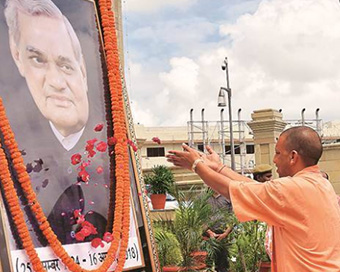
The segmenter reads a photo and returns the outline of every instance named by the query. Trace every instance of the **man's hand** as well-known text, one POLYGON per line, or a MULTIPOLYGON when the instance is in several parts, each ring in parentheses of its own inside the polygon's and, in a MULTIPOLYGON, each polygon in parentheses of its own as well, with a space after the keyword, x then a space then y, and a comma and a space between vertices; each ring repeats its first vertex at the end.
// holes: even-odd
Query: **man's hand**
POLYGON ((217 235, 216 239, 220 241, 224 239, 228 236, 228 233, 224 232, 225 233, 219 234, 217 235))
POLYGON ((194 149, 183 143, 182 146, 184 151, 181 151, 171 150, 167 156, 166 154, 167 160, 167 161, 172 163, 176 166, 177 166, 191 170, 194 161, 202 156, 202 153, 201 153, 194 149))
POLYGON ((218 237, 218 234, 217 234, 211 230, 209 228, 206 232, 209 236, 211 238, 216 239, 214 238, 218 237))
POLYGON ((219 241, 224 239, 229 235, 232 230, 232 228, 230 225, 222 234, 218 235, 217 240, 219 240, 219 241))
POLYGON ((210 146, 206 146, 206 148, 209 154, 205 154, 201 157, 204 159, 205 164, 211 168, 212 170, 217 171, 222 165, 222 163, 219 156, 210 146))

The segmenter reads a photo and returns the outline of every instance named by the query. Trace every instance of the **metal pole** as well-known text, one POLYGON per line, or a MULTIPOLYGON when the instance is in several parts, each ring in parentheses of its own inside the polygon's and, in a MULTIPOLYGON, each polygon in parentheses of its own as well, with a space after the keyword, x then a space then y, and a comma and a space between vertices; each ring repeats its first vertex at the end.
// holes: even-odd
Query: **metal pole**
POLYGON ((315 113, 316 117, 316 129, 319 135, 321 136, 321 129, 319 115, 319 110, 321 109, 317 108, 315 113))
POLYGON ((228 101, 229 115, 230 137, 231 155, 231 166, 232 170, 235 170, 235 152, 234 147, 233 130, 232 118, 231 101, 231 89, 228 88, 227 92, 228 94, 228 101))
POLYGON ((305 118, 304 114, 305 112, 305 108, 303 108, 301 112, 302 124, 302 126, 305 126, 305 118))
POLYGON ((222 161, 224 165, 225 163, 225 147, 224 130, 224 120, 223 115, 224 109, 222 108, 220 112, 221 128, 221 133, 222 149, 222 161))
POLYGON ((243 152, 243 138, 241 134, 241 109, 242 108, 238 109, 238 124, 239 142, 240 158, 241 172, 242 176, 244 173, 243 156, 244 155, 243 152), (241 144, 242 141, 242 146, 241 144))
POLYGON ((202 133, 203 131, 202 137, 203 147, 203 151, 204 153, 206 149, 205 138, 205 129, 204 114, 204 109, 203 107, 201 112, 202 124, 202 133))
POLYGON ((194 133, 193 129, 194 131, 193 122, 193 109, 191 109, 190 112, 190 117, 189 132, 189 146, 192 147, 194 143, 194 133))

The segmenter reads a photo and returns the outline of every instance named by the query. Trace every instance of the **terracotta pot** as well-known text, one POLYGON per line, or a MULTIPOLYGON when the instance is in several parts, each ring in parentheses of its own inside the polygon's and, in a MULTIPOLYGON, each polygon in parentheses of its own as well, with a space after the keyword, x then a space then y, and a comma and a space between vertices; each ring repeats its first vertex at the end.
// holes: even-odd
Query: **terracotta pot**
POLYGON ((199 265, 187 267, 171 266, 164 266, 162 269, 163 272, 180 272, 191 271, 195 271, 202 270, 206 268, 206 266, 205 264, 201 264, 199 265))
POLYGON ((267 272, 271 271, 271 263, 269 262, 260 262, 259 268, 259 272, 267 272))
POLYGON ((150 197, 153 208, 154 209, 164 209, 166 200, 166 195, 164 194, 152 194, 150 197))
POLYGON ((163 272, 175 272, 182 271, 183 269, 183 267, 175 266, 164 266, 162 269, 163 272))
POLYGON ((206 263, 206 259, 208 254, 206 251, 194 251, 196 252, 192 252, 191 255, 194 261, 194 265, 195 264, 199 265, 204 264, 206 263))

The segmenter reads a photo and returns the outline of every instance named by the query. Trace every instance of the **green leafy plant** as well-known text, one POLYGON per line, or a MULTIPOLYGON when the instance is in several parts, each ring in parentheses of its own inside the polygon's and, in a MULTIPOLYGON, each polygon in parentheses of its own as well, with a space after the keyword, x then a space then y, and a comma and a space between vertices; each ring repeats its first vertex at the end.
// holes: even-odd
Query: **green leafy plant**
POLYGON ((175 235, 171 232, 165 229, 159 227, 155 227, 154 229, 155 237, 158 253, 160 263, 161 267, 162 267, 170 265, 175 265, 175 266, 181 263, 183 259, 181 254, 180 247, 179 243, 175 235))
POLYGON ((176 196, 179 204, 178 208, 176 210, 176 214, 174 222, 174 231, 178 241, 180 242, 180 248, 182 255, 183 259, 182 266, 187 267, 194 265, 193 261, 192 252, 200 250, 203 241, 202 238, 202 234, 205 228, 207 222, 211 214, 211 207, 207 202, 208 194, 203 194, 199 196, 195 195, 195 193, 187 192, 185 194, 177 192, 176 196))
POLYGON ((150 185, 150 192, 153 194, 165 194, 171 192, 173 187, 174 181, 174 176, 172 172, 168 167, 162 165, 158 165, 153 167, 151 173, 144 176, 144 179, 145 183, 150 185))
POLYGON ((235 227, 231 235, 232 240, 232 244, 229 251, 230 256, 230 260, 231 267, 233 271, 256 272, 259 270, 259 261, 270 261, 266 253, 264 245, 265 238, 266 226, 263 222, 255 221, 251 221, 243 223, 239 223, 234 216, 235 223, 235 227))

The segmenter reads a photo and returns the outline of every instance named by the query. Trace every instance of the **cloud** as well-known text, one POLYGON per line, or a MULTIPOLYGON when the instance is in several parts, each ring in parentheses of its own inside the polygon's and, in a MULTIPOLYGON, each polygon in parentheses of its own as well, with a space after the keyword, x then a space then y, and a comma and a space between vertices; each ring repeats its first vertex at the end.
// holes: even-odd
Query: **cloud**
POLYGON ((156 12, 161 9, 172 7, 179 9, 185 9, 189 7, 194 4, 197 0, 165 0, 159 1, 161 0, 150 0, 146 1, 136 0, 129 0, 127 6, 129 11, 136 12, 156 12))
MULTIPOLYGON (((136 98, 141 108, 147 111, 154 125, 185 125, 189 118, 190 107, 194 109, 195 120, 199 120, 201 109, 205 108, 206 120, 219 120, 219 110, 216 105, 219 87, 226 85, 225 74, 221 69, 221 64, 225 56, 228 56, 230 84, 232 91, 232 105, 234 118, 238 108, 242 108, 242 118, 250 120, 251 111, 266 108, 282 109, 285 119, 299 119, 302 108, 306 108, 306 118, 314 118, 316 108, 320 108, 320 117, 326 120, 338 119, 338 104, 340 100, 340 71, 338 67, 340 60, 340 37, 339 2, 334 0, 273 0, 271 1, 262 1, 254 13, 245 13, 232 23, 222 23, 210 19, 211 26, 220 24, 219 29, 220 36, 213 43, 207 38, 214 32, 201 30, 204 34, 195 40, 196 44, 177 38, 191 35, 200 29, 189 23, 183 28, 177 27, 179 34, 171 33, 174 38, 171 42, 163 38, 161 44, 173 43, 171 54, 162 53, 162 59, 166 64, 151 68, 147 63, 141 64, 140 74, 134 84, 136 98)), ((150 36, 154 30, 162 37, 161 28, 150 25, 150 36)))

